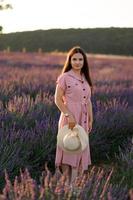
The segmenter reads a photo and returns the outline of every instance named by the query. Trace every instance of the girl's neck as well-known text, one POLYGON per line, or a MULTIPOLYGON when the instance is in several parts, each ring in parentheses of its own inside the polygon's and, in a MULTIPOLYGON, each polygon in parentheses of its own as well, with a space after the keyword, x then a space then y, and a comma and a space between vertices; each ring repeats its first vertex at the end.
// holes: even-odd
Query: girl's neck
POLYGON ((72 69, 72 70, 76 75, 82 79, 82 74, 81 70, 76 70, 72 69))

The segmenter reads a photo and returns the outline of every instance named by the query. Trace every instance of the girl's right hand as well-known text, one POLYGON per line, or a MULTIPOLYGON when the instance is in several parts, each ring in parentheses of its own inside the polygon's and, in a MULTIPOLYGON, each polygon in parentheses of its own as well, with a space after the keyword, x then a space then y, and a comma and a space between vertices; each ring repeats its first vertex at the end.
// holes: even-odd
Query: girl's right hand
POLYGON ((72 116, 74 115, 69 115, 68 118, 68 127, 72 130, 76 124, 76 121, 74 117, 72 116))

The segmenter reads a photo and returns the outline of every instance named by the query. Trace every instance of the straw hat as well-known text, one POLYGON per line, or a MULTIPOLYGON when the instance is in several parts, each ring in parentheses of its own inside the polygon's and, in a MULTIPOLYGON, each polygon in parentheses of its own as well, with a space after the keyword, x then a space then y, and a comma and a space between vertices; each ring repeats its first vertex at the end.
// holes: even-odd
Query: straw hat
POLYGON ((72 130, 68 127, 68 123, 67 125, 65 125, 61 128, 58 130, 57 139, 57 145, 64 151, 71 154, 79 153, 83 151, 84 151, 87 146, 89 142, 88 134, 87 133, 83 127, 78 124, 76 124, 74 128, 72 130))

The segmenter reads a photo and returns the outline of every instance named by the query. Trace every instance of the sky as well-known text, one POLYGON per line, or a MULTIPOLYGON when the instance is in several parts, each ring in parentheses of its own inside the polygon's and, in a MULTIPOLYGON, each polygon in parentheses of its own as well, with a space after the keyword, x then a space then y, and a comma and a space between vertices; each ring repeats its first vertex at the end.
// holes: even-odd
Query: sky
POLYGON ((133 27, 133 10, 132 12, 133 4, 133 0, 35 0, 5 0, 6 3, 12 4, 13 9, 10 10, 0 11, 0 24, 3 28, 3 33, 16 32, 35 30, 41 29, 43 30, 59 28, 65 29, 68 28, 85 28, 108 27, 133 27))

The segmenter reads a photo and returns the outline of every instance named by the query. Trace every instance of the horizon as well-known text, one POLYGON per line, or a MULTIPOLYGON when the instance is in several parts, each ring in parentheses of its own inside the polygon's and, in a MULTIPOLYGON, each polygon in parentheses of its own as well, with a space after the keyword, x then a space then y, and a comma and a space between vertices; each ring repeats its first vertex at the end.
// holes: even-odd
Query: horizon
POLYGON ((112 29, 110 28, 119 29, 133 29, 133 27, 95 27, 91 28, 89 27, 87 28, 56 28, 42 29, 29 30, 17 31, 13 32, 3 33, 1 34, 7 34, 18 33, 27 32, 42 31, 49 31, 52 30, 50 31, 55 30, 68 30, 73 29, 77 30, 82 29, 80 30, 94 29, 112 29))

